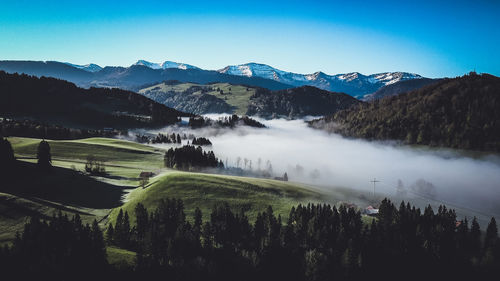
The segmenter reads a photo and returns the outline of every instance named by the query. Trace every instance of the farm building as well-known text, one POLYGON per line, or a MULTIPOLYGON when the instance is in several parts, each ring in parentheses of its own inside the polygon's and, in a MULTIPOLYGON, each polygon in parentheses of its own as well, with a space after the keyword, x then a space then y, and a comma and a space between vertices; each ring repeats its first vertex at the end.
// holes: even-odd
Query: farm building
POLYGON ((377 209, 370 205, 371 206, 366 207, 364 210, 364 214, 365 214, 369 216, 375 216, 379 213, 379 209, 377 209))

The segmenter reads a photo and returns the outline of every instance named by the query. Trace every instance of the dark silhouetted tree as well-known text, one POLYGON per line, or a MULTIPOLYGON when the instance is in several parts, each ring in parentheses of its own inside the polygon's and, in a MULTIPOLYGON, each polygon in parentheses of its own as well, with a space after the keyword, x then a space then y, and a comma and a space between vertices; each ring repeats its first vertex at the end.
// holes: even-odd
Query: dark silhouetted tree
POLYGON ((52 161, 51 157, 51 153, 50 146, 48 142, 44 140, 43 140, 39 143, 37 151, 38 166, 44 169, 47 169, 51 167, 51 161, 52 161))

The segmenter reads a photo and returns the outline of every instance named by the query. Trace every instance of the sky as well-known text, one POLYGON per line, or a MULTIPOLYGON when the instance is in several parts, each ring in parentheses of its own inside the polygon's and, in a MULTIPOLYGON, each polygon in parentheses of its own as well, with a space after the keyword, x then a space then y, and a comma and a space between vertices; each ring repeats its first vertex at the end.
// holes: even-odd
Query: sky
POLYGON ((283 70, 299 73, 310 73, 321 71, 330 74, 357 72, 368 74, 390 71, 407 71, 430 77, 455 77, 473 70, 500 76, 500 0, 452 1, 334 1, 257 0, 227 1, 101 1, 49 1, 0 0, 0 60, 54 60, 81 64, 94 63, 104 66, 128 66, 140 59, 156 62, 168 60, 191 64, 206 69, 219 69, 226 66, 251 62, 264 63, 283 70))

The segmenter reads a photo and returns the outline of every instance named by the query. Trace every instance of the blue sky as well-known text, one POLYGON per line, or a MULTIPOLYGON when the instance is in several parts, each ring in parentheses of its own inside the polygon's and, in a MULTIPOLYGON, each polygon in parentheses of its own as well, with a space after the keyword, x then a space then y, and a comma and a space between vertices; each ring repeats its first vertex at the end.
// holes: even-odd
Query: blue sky
POLYGON ((253 62, 265 63, 284 70, 302 73, 311 73, 319 70, 332 74, 357 71, 366 74, 388 71, 410 71, 430 77, 457 76, 472 70, 500 75, 500 0, 455 1, 327 1, 154 1, 78 1, 0 1, 0 60, 54 60, 85 64, 91 62, 101 65, 116 65, 127 66, 140 59, 156 62, 167 60, 184 62, 208 69, 218 69, 230 64, 253 62))

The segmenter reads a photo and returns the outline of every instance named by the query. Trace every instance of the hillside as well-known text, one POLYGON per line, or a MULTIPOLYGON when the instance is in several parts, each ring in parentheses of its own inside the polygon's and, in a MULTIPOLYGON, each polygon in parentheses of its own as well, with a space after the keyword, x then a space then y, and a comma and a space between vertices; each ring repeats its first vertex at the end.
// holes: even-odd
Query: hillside
POLYGON ((308 116, 315 116, 332 114, 340 110, 346 109, 360 102, 358 100, 346 94, 326 91, 310 86, 304 86, 302 87, 289 89, 285 90, 269 92, 264 90, 258 90, 254 95, 250 97, 250 103, 247 112, 248 115, 258 115, 267 118, 277 116, 282 116, 292 118, 308 116))
POLYGON ((266 89, 225 83, 217 83, 205 85, 190 83, 183 83, 176 81, 169 81, 139 90, 139 93, 156 101, 180 110, 196 114, 219 113, 227 113, 245 115, 259 115, 266 118, 276 116, 295 118, 310 115, 317 116, 331 114, 340 109, 344 109, 359 101, 343 93, 335 93, 308 86, 277 91, 270 91, 266 89))
POLYGON ((398 95, 406 92, 418 89, 431 84, 440 82, 443 79, 436 79, 422 78, 420 79, 416 79, 400 81, 392 84, 390 84, 381 88, 375 92, 364 96, 363 101, 370 101, 383 98, 385 97, 398 95))
POLYGON ((0 71, 0 113, 1 117, 18 118, 32 118, 40 121, 74 127, 103 128, 103 127, 122 128, 160 126, 176 123, 180 116, 192 116, 165 106, 136 93, 116 89, 96 88, 85 89, 79 88, 72 83, 52 78, 38 78, 33 76, 14 74, 8 74, 0 71))
POLYGON ((153 209, 157 207, 161 199, 172 198, 182 199, 186 209, 186 215, 191 218, 196 207, 200 208, 207 218, 212 208, 217 204, 227 202, 235 210, 244 210, 251 221, 255 219, 258 212, 263 212, 270 204, 276 213, 286 216, 290 208, 300 203, 323 202, 326 198, 324 192, 298 184, 290 183, 274 180, 210 174, 170 171, 153 179, 151 183, 144 189, 138 188, 131 192, 123 206, 114 209, 110 216, 110 220, 113 224, 120 208, 132 215, 137 203, 142 203, 147 209, 153 209))
POLYGON ((479 75, 472 73, 461 77, 442 81, 408 93, 375 101, 371 103, 364 103, 319 120, 311 122, 312 126, 341 134, 345 136, 375 140, 397 140, 410 144, 417 144, 476 150, 500 151, 500 83, 500 78, 486 74, 479 75))

